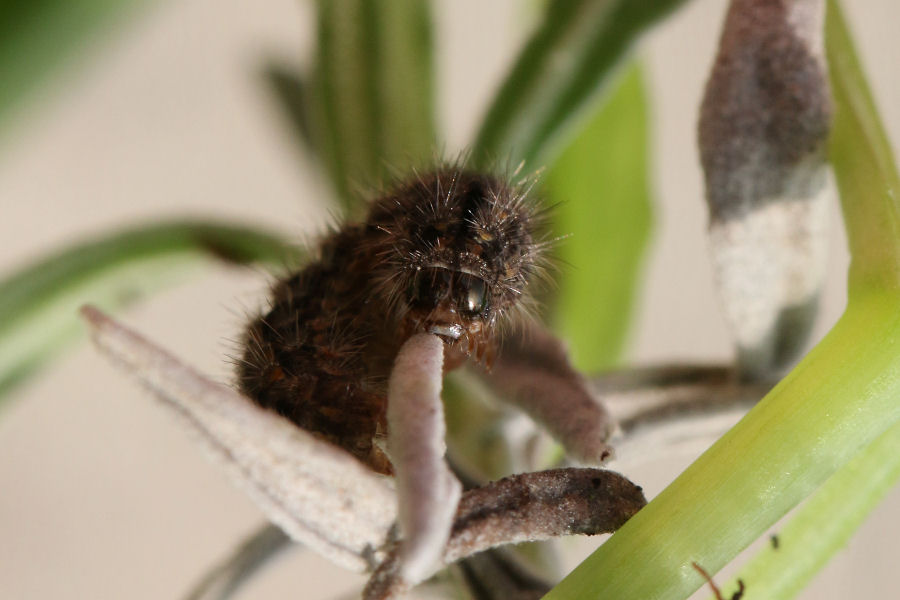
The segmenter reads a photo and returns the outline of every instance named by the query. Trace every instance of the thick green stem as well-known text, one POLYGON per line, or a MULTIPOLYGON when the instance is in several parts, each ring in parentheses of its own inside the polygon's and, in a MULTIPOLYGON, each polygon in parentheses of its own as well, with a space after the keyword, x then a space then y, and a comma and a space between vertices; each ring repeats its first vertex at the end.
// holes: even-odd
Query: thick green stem
MULTIPOLYGON (((880 120, 843 16, 837 2, 830 2, 827 23, 827 49, 837 113, 830 145, 831 157, 841 192, 850 245, 854 258, 851 269, 851 297, 869 293, 874 289, 896 290, 898 281, 898 235, 900 222, 896 192, 900 189, 894 157, 880 120)), ((900 423, 895 425, 834 475, 798 512, 780 534, 782 550, 762 550, 740 575, 749 583, 747 598, 786 599, 795 596, 813 576, 843 545, 900 476, 900 423)))
POLYGON ((683 599, 704 583, 691 566, 692 560, 714 573, 868 444, 900 418, 900 312, 897 308, 900 298, 892 292, 859 297, 825 339, 758 406, 550 593, 549 598, 683 599))
POLYGON ((898 422, 827 481, 778 534, 778 549, 767 546, 741 571, 741 578, 748 584, 744 600, 786 600, 795 597, 836 552, 843 548, 868 515, 900 479, 900 422, 898 422))
POLYGON ((837 0, 830 0, 828 7, 826 30, 826 47, 835 104, 835 115, 829 147, 830 158, 836 172, 852 260, 850 274, 850 294, 873 287, 900 289, 900 187, 895 158, 881 122, 844 18, 837 0))

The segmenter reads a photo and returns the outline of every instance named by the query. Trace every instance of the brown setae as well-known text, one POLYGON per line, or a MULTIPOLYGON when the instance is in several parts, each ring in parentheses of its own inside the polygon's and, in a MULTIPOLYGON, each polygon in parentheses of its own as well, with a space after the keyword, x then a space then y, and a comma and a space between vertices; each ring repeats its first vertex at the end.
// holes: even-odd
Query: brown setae
POLYGON ((347 225, 321 241, 317 259, 274 285, 269 310, 250 324, 246 333, 244 353, 237 373, 242 391, 263 407, 271 408, 301 426, 348 450, 380 473, 392 473, 391 464, 374 441, 385 433, 387 381, 394 358, 403 342, 416 333, 436 333, 445 343, 445 371, 459 366, 470 356, 489 367, 496 353, 501 331, 528 307, 529 288, 540 267, 543 243, 536 239, 539 217, 525 184, 510 184, 505 178, 446 167, 399 184, 373 202, 365 222, 347 225))

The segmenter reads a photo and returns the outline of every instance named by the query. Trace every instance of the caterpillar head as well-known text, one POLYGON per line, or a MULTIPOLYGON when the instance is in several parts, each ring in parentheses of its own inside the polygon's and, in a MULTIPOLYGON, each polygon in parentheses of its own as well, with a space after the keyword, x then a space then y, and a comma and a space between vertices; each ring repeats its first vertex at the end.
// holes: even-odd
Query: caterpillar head
POLYGON ((406 335, 423 332, 439 335, 445 342, 481 360, 499 328, 528 306, 530 287, 541 266, 543 244, 536 239, 540 219, 524 187, 511 184, 496 176, 454 169, 448 169, 422 175, 385 195, 373 205, 367 226, 381 233, 379 290, 406 335))

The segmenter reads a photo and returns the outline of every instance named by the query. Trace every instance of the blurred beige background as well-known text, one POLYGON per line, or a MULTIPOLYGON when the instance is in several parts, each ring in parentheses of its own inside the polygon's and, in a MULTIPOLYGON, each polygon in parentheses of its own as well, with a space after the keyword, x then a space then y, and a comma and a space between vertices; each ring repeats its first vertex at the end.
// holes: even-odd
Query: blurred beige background
MULTIPOLYGON (((326 188, 292 144, 289 129, 257 76, 265 57, 278 57, 301 65, 308 61, 312 31, 310 3, 284 0, 263 3, 167 0, 135 16, 54 81, 41 97, 20 112, 12 131, 0 142, 0 239, 4 240, 0 274, 43 252, 96 232, 167 215, 214 215, 272 226, 295 236, 321 227, 329 218, 316 200, 326 188)), ((83 344, 36 381, 17 391, 0 416, 0 598, 179 599, 202 572, 263 520, 252 504, 197 452, 187 434, 139 390, 83 344)), ((642 48, 655 94, 657 229, 629 357, 635 362, 728 358, 730 344, 716 305, 705 250, 705 221, 694 137, 695 113, 726 1, 696 0, 655 32, 642 48)), ((469 141, 486 102, 521 40, 527 23, 521 2, 437 1, 441 110, 450 154, 469 141)), ((257 306, 267 281, 258 272, 220 269, 163 293, 126 314, 124 319, 211 374, 228 380, 230 368, 223 358, 240 329, 243 312, 257 306)), ((817 600, 890 596, 900 549, 900 490, 895 490, 848 546, 801 597, 817 600)), ((897 70, 899 5, 891 0, 858 0, 845 3, 893 141, 900 141, 900 77, 897 70)), ((293 552, 246 587, 240 598, 333 598, 358 589, 362 581, 309 553, 293 552)), ((846 255, 837 218, 830 278, 816 335, 821 336, 844 308, 846 255)), ((653 496, 693 457, 685 456, 629 472, 653 496)), ((578 543, 583 554, 597 542, 578 543)))

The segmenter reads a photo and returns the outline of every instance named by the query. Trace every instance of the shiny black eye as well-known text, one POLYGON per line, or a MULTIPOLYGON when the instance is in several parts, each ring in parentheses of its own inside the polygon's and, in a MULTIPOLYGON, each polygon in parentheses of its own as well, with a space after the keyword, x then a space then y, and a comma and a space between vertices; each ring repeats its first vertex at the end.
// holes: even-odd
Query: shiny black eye
POLYGON ((459 280, 459 284, 463 292, 459 309, 471 313, 481 313, 486 309, 487 305, 486 285, 484 281, 479 278, 468 275, 462 275, 459 280))
POLYGON ((434 306, 448 295, 451 288, 452 274, 445 269, 437 268, 439 269, 424 269, 415 276, 410 282, 409 288, 407 293, 411 302, 415 304, 426 306, 434 306))

